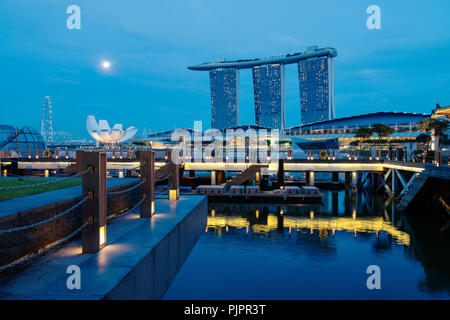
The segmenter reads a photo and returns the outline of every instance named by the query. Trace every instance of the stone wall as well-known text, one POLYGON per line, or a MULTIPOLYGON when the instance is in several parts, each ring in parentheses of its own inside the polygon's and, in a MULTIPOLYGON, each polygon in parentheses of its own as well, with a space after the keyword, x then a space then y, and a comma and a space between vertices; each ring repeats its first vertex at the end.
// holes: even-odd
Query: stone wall
MULTIPOLYGON (((26 230, 10 233, 0 234, 0 266, 6 265, 31 253, 37 252, 46 246, 51 244, 67 236, 81 226, 81 206, 62 217, 46 224, 26 230)), ((16 213, 14 219, 3 219, 0 222, 0 230, 23 226, 33 224, 47 219, 60 213, 80 201, 81 197, 75 197, 73 198, 25 211, 16 213)), ((108 216, 118 214, 131 208, 138 202, 139 196, 139 187, 127 193, 121 194, 108 197, 107 204, 107 212, 108 216)), ((130 187, 137 182, 130 183, 108 189, 108 191, 119 191, 130 187)))

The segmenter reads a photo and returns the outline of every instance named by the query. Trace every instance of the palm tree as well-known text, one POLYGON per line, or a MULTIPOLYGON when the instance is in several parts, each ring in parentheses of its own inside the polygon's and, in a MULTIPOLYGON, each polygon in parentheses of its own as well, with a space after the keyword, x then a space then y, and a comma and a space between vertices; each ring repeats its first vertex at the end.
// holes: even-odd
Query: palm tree
POLYGON ((434 142, 432 146, 434 151, 438 151, 439 149, 439 137, 443 135, 443 134, 449 127, 449 121, 442 119, 431 118, 427 118, 423 120, 417 125, 424 131, 429 132, 430 132, 434 138, 434 142))

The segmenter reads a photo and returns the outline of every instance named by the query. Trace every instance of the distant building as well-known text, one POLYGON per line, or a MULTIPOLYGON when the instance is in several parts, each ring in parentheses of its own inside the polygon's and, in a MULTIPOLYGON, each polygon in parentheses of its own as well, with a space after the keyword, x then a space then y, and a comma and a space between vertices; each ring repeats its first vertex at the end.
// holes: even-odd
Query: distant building
POLYGON ((86 126, 87 130, 91 137, 95 139, 97 143, 105 144, 109 145, 113 145, 124 142, 131 139, 137 133, 137 129, 134 127, 130 127, 124 130, 122 124, 115 124, 112 129, 111 129, 107 120, 101 120, 97 123, 94 115, 88 115, 86 122, 86 126))
POLYGON ((187 68, 191 70, 204 71, 210 71, 212 115, 212 128, 222 129, 239 125, 239 69, 253 68, 253 75, 256 125, 283 130, 285 126, 284 65, 298 63, 302 117, 302 124, 315 121, 333 119, 335 116, 333 90, 333 58, 337 56, 337 51, 333 48, 325 48, 309 47, 306 52, 299 52, 281 56, 258 59, 245 59, 230 61, 207 62, 187 68))
POLYGON ((256 125, 280 130, 284 130, 286 121, 285 116, 285 69, 283 64, 272 64, 266 65, 256 66, 252 68, 253 72, 254 97, 255 105, 255 111, 256 125))
POLYGON ((221 129, 239 125, 239 71, 234 68, 229 68, 227 69, 220 69, 210 70, 210 78, 211 100, 212 111, 211 126, 212 128, 221 129))
POLYGON ((305 60, 299 60, 298 65, 300 96, 301 116, 301 124, 313 123, 319 121, 330 120, 335 118, 334 94, 334 66, 332 56, 313 57, 305 60))
POLYGON ((450 106, 442 107, 438 104, 436 104, 436 108, 437 109, 433 110, 431 117, 434 118, 445 119, 450 120, 450 106))
POLYGON ((17 129, 12 126, 6 125, 0 125, 0 148, 1 158, 7 158, 11 157, 16 158, 22 158, 40 156, 46 148, 46 145, 42 136, 37 130, 31 127, 25 127, 21 129, 17 129))
POLYGON ((418 123, 424 119, 430 117, 430 115, 413 113, 399 112, 379 112, 340 118, 330 120, 320 121, 286 129, 283 134, 290 135, 300 135, 323 134, 331 134, 354 133, 359 127, 370 127, 376 123, 381 123, 392 127, 397 132, 420 131, 418 123))

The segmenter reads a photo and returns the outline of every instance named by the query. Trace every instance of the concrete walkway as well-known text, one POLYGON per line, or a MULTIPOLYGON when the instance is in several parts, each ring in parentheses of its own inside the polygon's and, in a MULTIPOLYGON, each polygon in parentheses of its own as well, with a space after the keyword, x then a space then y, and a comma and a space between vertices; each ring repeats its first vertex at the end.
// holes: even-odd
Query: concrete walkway
MULTIPOLYGON (((60 202, 81 197, 82 189, 81 185, 69 187, 52 191, 36 194, 26 196, 3 201, 0 201, 0 222, 5 217, 15 215, 15 214, 36 208, 54 204, 60 202)), ((107 189, 132 183, 138 182, 139 178, 109 178, 107 181, 107 189)), ((13 217, 7 217, 10 219, 13 217)))
POLYGON ((203 196, 183 196, 175 203, 164 199, 156 199, 156 215, 150 219, 140 219, 138 209, 125 216, 113 220, 107 227, 107 246, 95 254, 81 254, 81 239, 72 242, 50 253, 15 271, 0 277, 0 299, 161 299, 200 236, 206 228, 207 212, 207 198, 203 196), (81 271, 81 289, 68 289, 66 283, 69 276, 66 272, 69 265, 78 265, 81 271))

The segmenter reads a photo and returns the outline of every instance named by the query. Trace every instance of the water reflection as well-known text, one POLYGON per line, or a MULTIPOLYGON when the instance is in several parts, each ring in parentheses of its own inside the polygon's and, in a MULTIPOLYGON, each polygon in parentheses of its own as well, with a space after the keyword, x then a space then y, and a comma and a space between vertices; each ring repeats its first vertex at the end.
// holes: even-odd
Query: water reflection
POLYGON ((210 203, 206 232, 199 241, 166 295, 167 299, 366 299, 450 298, 449 225, 441 221, 435 221, 431 216, 417 215, 406 216, 395 212, 393 205, 382 196, 368 194, 363 192, 325 191, 324 205, 277 205, 210 203), (366 267, 371 264, 380 265, 382 272, 382 291, 368 290, 365 284, 367 278, 366 267))
POLYGON ((380 199, 376 200, 363 193, 342 192, 340 196, 344 198, 342 209, 339 205, 339 192, 334 191, 328 193, 324 201, 326 205, 268 205, 250 204, 246 205, 230 204, 210 204, 210 213, 208 217, 207 230, 212 229, 220 235, 223 228, 229 227, 238 228, 245 228, 247 234, 249 228, 253 233, 269 235, 273 232, 284 233, 287 229, 290 234, 308 229, 312 235, 317 230, 321 242, 330 236, 334 236, 337 231, 343 231, 352 232, 356 238, 361 233, 374 233, 378 240, 380 232, 384 232, 398 244, 410 245, 410 235, 402 229, 402 222, 397 222, 397 227, 392 223, 396 223, 395 215, 387 212, 392 209, 380 204, 380 199))

